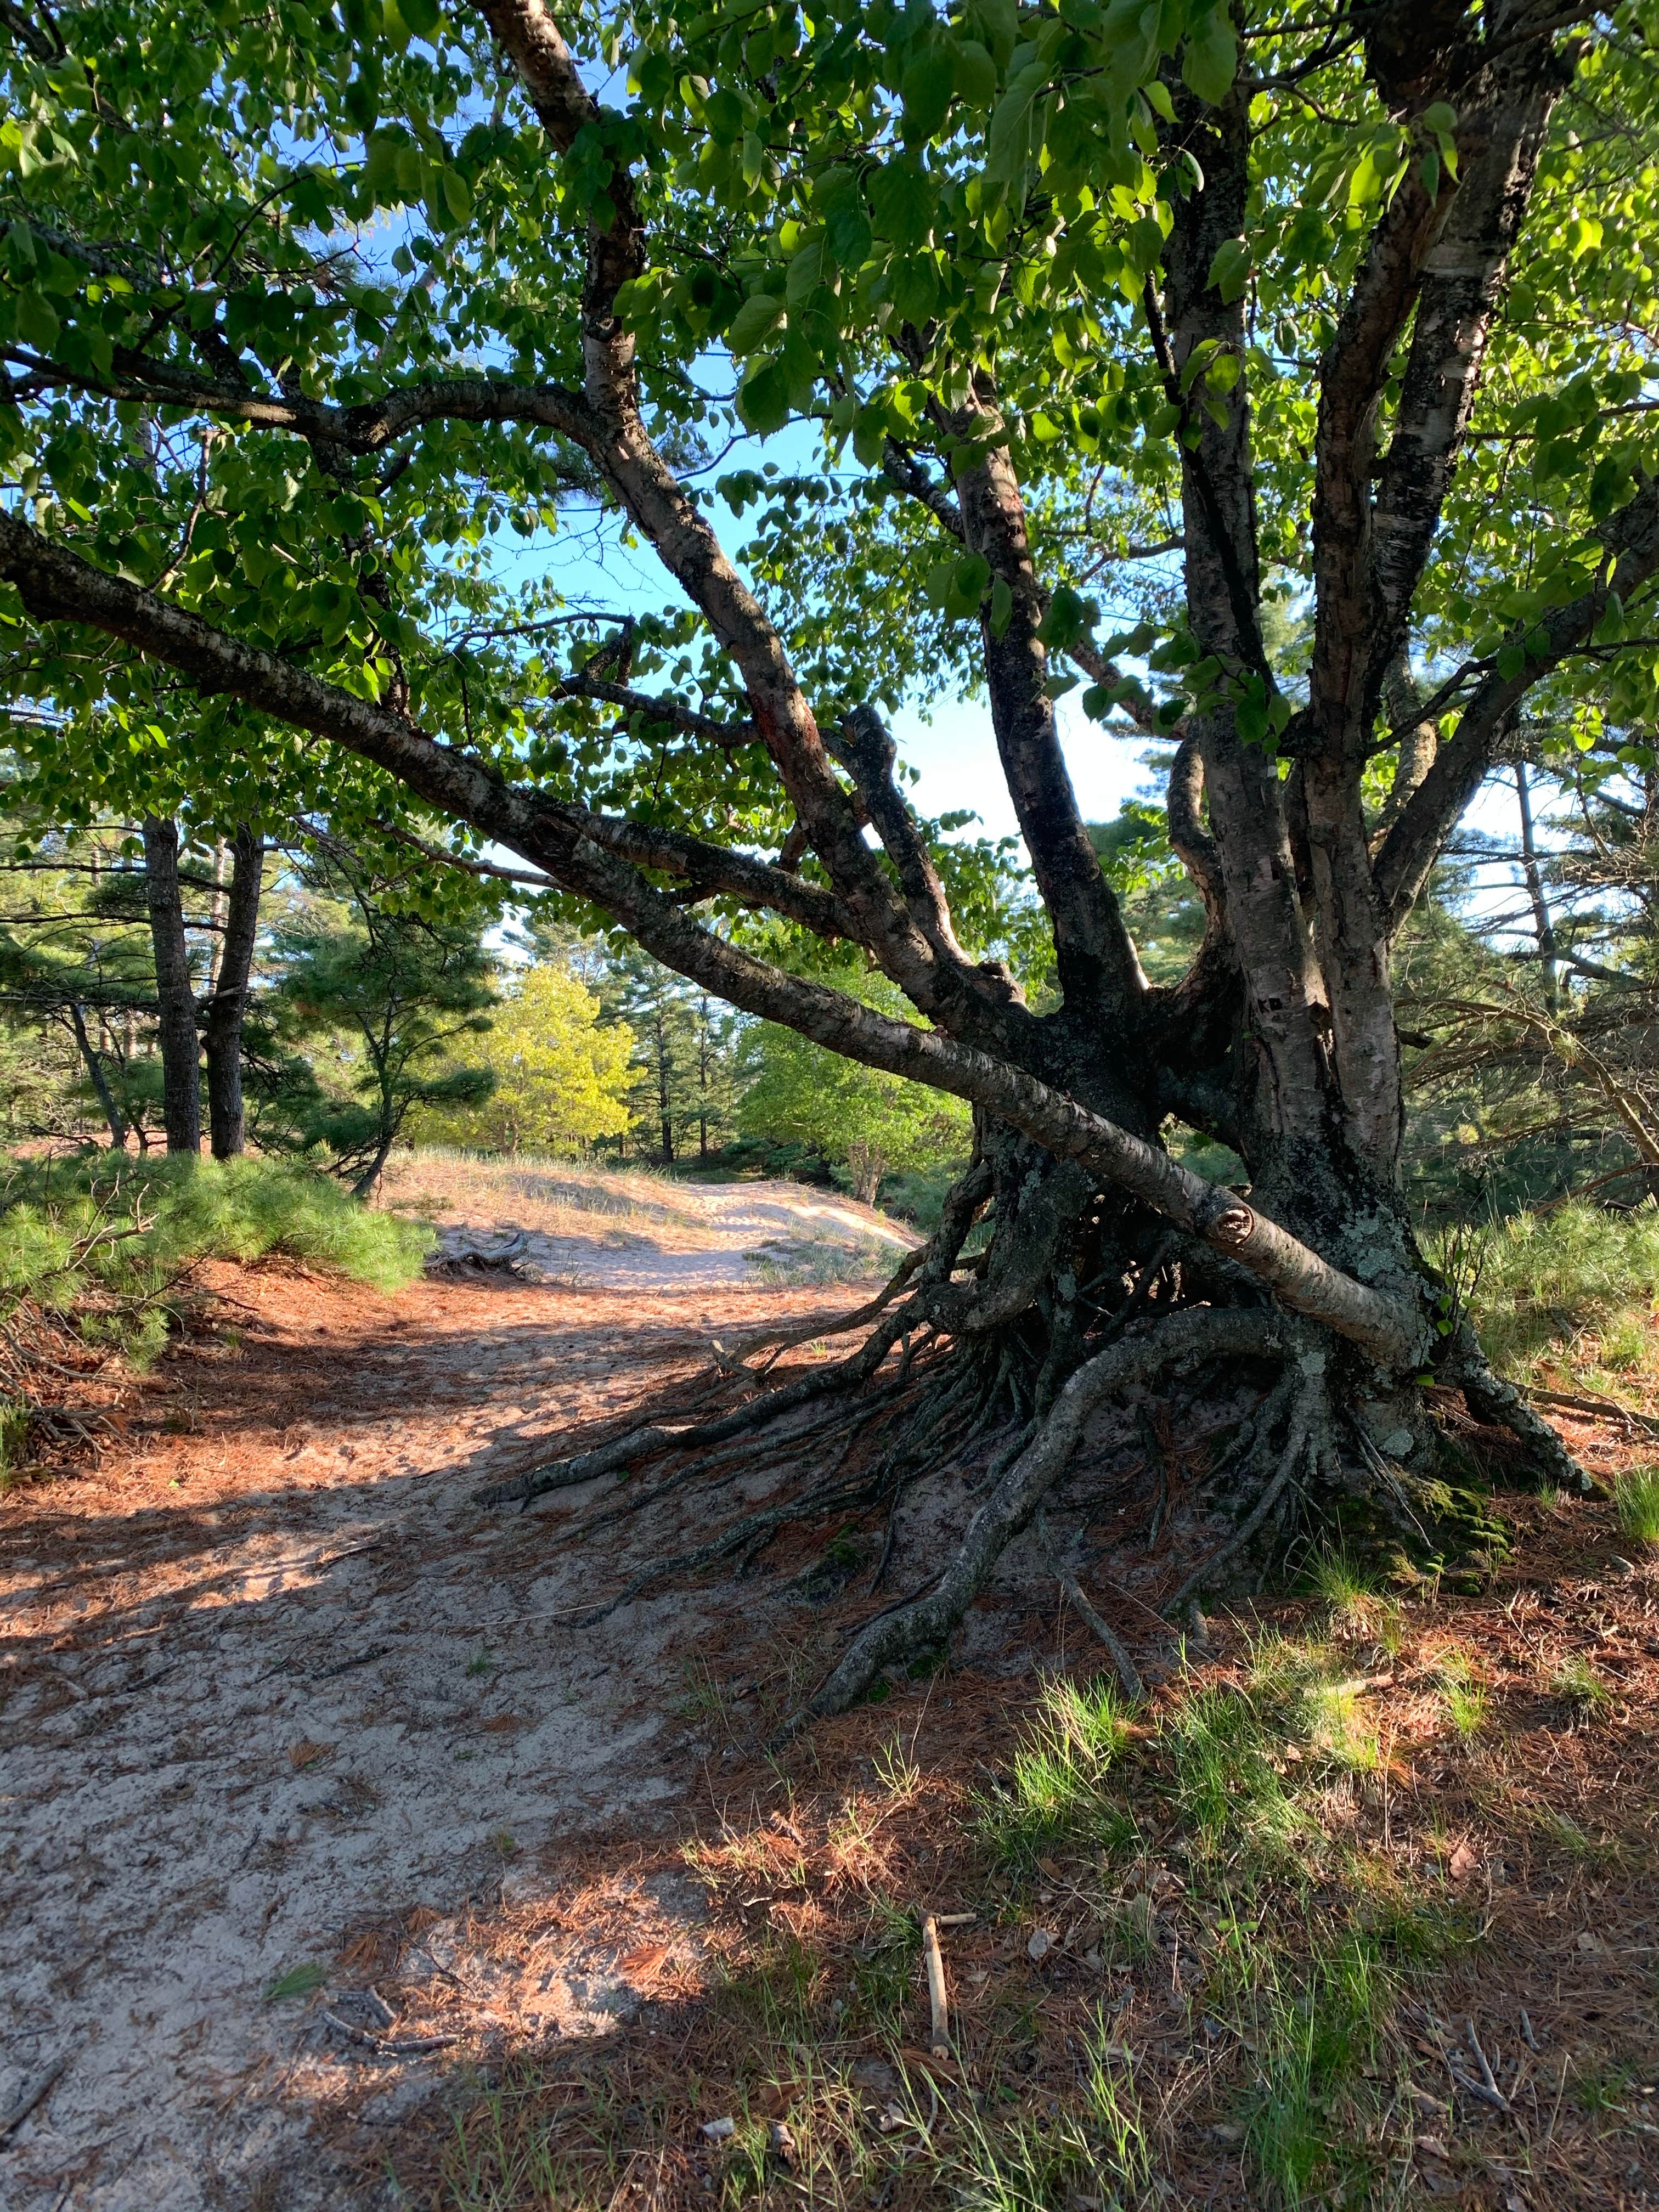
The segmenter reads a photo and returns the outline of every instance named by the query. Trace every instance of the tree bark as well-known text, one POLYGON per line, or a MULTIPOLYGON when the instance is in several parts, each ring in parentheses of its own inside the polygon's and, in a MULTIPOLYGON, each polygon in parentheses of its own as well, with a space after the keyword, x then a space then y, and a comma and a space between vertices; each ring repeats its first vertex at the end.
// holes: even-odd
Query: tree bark
POLYGON ((231 846, 231 874, 216 979, 204 1024, 210 1145, 213 1158, 222 1160, 241 1153, 245 1140, 245 1117, 241 1079, 240 1042, 258 928, 264 850, 262 838, 245 825, 239 828, 231 846))
POLYGON ((159 1041, 163 1068, 163 1115, 168 1153, 198 1157, 200 1148, 199 1048, 195 1003, 179 876, 179 837, 174 822, 149 816, 143 824, 147 902, 156 979, 159 1041))
POLYGON ((128 1131, 110 1089, 100 1052, 90 1039, 81 1006, 70 1000, 69 1012, 73 1032, 111 1134, 112 1148, 124 1151, 128 1131))

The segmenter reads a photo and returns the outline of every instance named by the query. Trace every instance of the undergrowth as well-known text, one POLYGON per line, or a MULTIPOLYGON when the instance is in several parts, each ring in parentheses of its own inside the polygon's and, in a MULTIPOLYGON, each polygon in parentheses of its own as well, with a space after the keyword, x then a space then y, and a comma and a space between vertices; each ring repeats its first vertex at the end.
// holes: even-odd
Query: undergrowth
POLYGON ((327 1176, 290 1163, 248 1157, 227 1163, 137 1159, 100 1151, 69 1158, 13 1160, 0 1176, 0 1474, 24 1458, 67 1357, 118 1352, 139 1367, 155 1356, 180 1314, 191 1266, 210 1257, 250 1262, 272 1252, 338 1272, 382 1290, 392 1290, 417 1273, 431 1240, 428 1230, 386 1212, 371 1212, 327 1176))
POLYGON ((1481 1230, 1460 1229, 1428 1240, 1431 1257, 1444 1270, 1468 1310, 1490 1358, 1504 1371, 1528 1381, 1568 1359, 1576 1376, 1602 1375, 1613 1388, 1648 1364, 1653 1317, 1659 1303, 1659 1209, 1611 1214, 1591 1204, 1570 1203, 1541 1212, 1522 1212, 1481 1230))

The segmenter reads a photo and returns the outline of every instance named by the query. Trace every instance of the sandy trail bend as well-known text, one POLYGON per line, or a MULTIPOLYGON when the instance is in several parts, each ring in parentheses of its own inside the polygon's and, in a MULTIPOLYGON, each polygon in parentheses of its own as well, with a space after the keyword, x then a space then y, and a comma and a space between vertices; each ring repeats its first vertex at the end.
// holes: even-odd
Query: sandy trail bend
MULTIPOLYGON (((320 2023, 319 2006, 356 1978, 341 1966, 389 1926, 424 1928, 428 1973, 455 1979, 453 1916, 573 1835, 624 1816, 641 1832, 669 1818, 707 1753, 684 1714, 689 1658, 735 1612, 755 1637, 769 1632, 750 1593, 649 1594, 579 1637, 560 1624, 635 1557, 627 1523, 602 1559, 563 1547, 557 1520, 485 1514, 470 1502, 476 1486, 556 1454, 572 1428, 647 1401, 670 1379, 705 1370, 710 1336, 857 1303, 857 1292, 741 1289, 757 1238, 820 1200, 747 1187, 725 1198, 702 1191, 672 1233, 580 1220, 565 1240, 624 1289, 421 1283, 391 1298, 279 1267, 212 1271, 240 1340, 191 1339, 126 1399, 122 1441, 94 1468, 0 1498, 0 2112, 59 2058, 65 2070, 0 2150, 0 2204, 8 2212, 182 2212, 257 2198, 261 2175, 281 2173, 283 2207, 369 2203, 307 2149, 307 2118, 341 2066, 389 2121, 435 2078, 419 2056, 374 2070, 320 2023), (322 1994, 270 2000, 274 1984, 318 1979, 322 1994)), ((548 1959, 527 2025, 573 2033, 628 1996, 605 1960, 548 1959)), ((471 1211, 477 1225, 532 1210, 524 1194, 490 1192, 471 1211)), ((856 1242, 873 1233, 864 1210, 842 1208, 856 1242)))

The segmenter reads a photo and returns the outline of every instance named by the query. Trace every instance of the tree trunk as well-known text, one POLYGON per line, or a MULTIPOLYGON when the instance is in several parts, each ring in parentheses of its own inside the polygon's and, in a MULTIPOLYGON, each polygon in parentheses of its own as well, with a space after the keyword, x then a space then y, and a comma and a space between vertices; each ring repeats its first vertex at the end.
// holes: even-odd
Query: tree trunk
POLYGON ((90 1039, 80 1005, 71 1000, 69 1009, 74 1035, 110 1132, 113 1149, 124 1151, 128 1133, 108 1084, 101 1055, 90 1039))
POLYGON ((241 1153, 244 1146, 245 1121, 241 1080, 240 1042, 258 930, 264 858, 263 839, 245 826, 239 828, 231 848, 232 869, 214 988, 206 1012, 205 1037, 210 1144, 213 1158, 222 1160, 241 1153))
POLYGON ((179 838, 175 823, 149 816, 143 825, 147 900, 157 987, 158 1035, 163 1068, 163 1107, 167 1152, 195 1158, 200 1152, 199 1050, 195 1005, 179 875, 179 838))

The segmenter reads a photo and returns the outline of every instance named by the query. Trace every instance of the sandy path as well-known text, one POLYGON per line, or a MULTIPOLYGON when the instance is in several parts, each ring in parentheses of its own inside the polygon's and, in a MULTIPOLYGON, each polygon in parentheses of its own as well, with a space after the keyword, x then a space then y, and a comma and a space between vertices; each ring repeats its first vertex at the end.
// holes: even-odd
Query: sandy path
POLYGON ((545 1279, 569 1286, 649 1292, 680 1290, 727 1290, 879 1279, 919 1240, 907 1227, 853 1200, 780 1180, 702 1185, 646 1176, 467 1161, 459 1172, 430 1153, 394 1160, 385 1186, 389 1202, 441 1218, 453 1240, 468 1231, 522 1229, 529 1237, 526 1261, 545 1279))
MULTIPOLYGON (((0 2203, 9 2212, 373 2203, 307 2160, 305 2100, 353 2052, 312 2002, 265 2000, 277 1978, 309 1967, 334 1992, 363 1982, 343 1966, 389 1925, 432 1929, 423 1954, 437 1976, 464 1900, 495 1898, 556 1841, 618 1815, 647 1831, 687 1789, 702 1751, 683 1713, 687 1660, 713 1625, 716 1599, 648 1595, 579 1638, 559 1622, 630 1559, 626 1528, 602 1562, 564 1552, 555 1520, 485 1515, 469 1502, 475 1486, 553 1454, 572 1425, 644 1401, 668 1376, 702 1371, 710 1334, 825 1306, 824 1293, 717 1291, 665 1269, 672 1290, 655 1291, 643 1265, 624 1293, 422 1283, 391 1299, 279 1267, 220 1275, 241 1341, 185 1346, 130 1400, 125 1442, 96 1468, 0 1498, 4 1698, 0 1711, 0 2111, 53 2062, 66 2069, 0 2152, 0 2203)), ((539 1982, 544 2030, 573 2033, 628 1997, 607 1961, 550 1958, 539 1982)), ((773 1200, 707 1207, 724 1266, 773 1200)), ((418 2056, 381 2071, 387 2118, 434 2078, 418 2056)), ((689 1926, 694 1900, 640 1900, 689 1926)))

